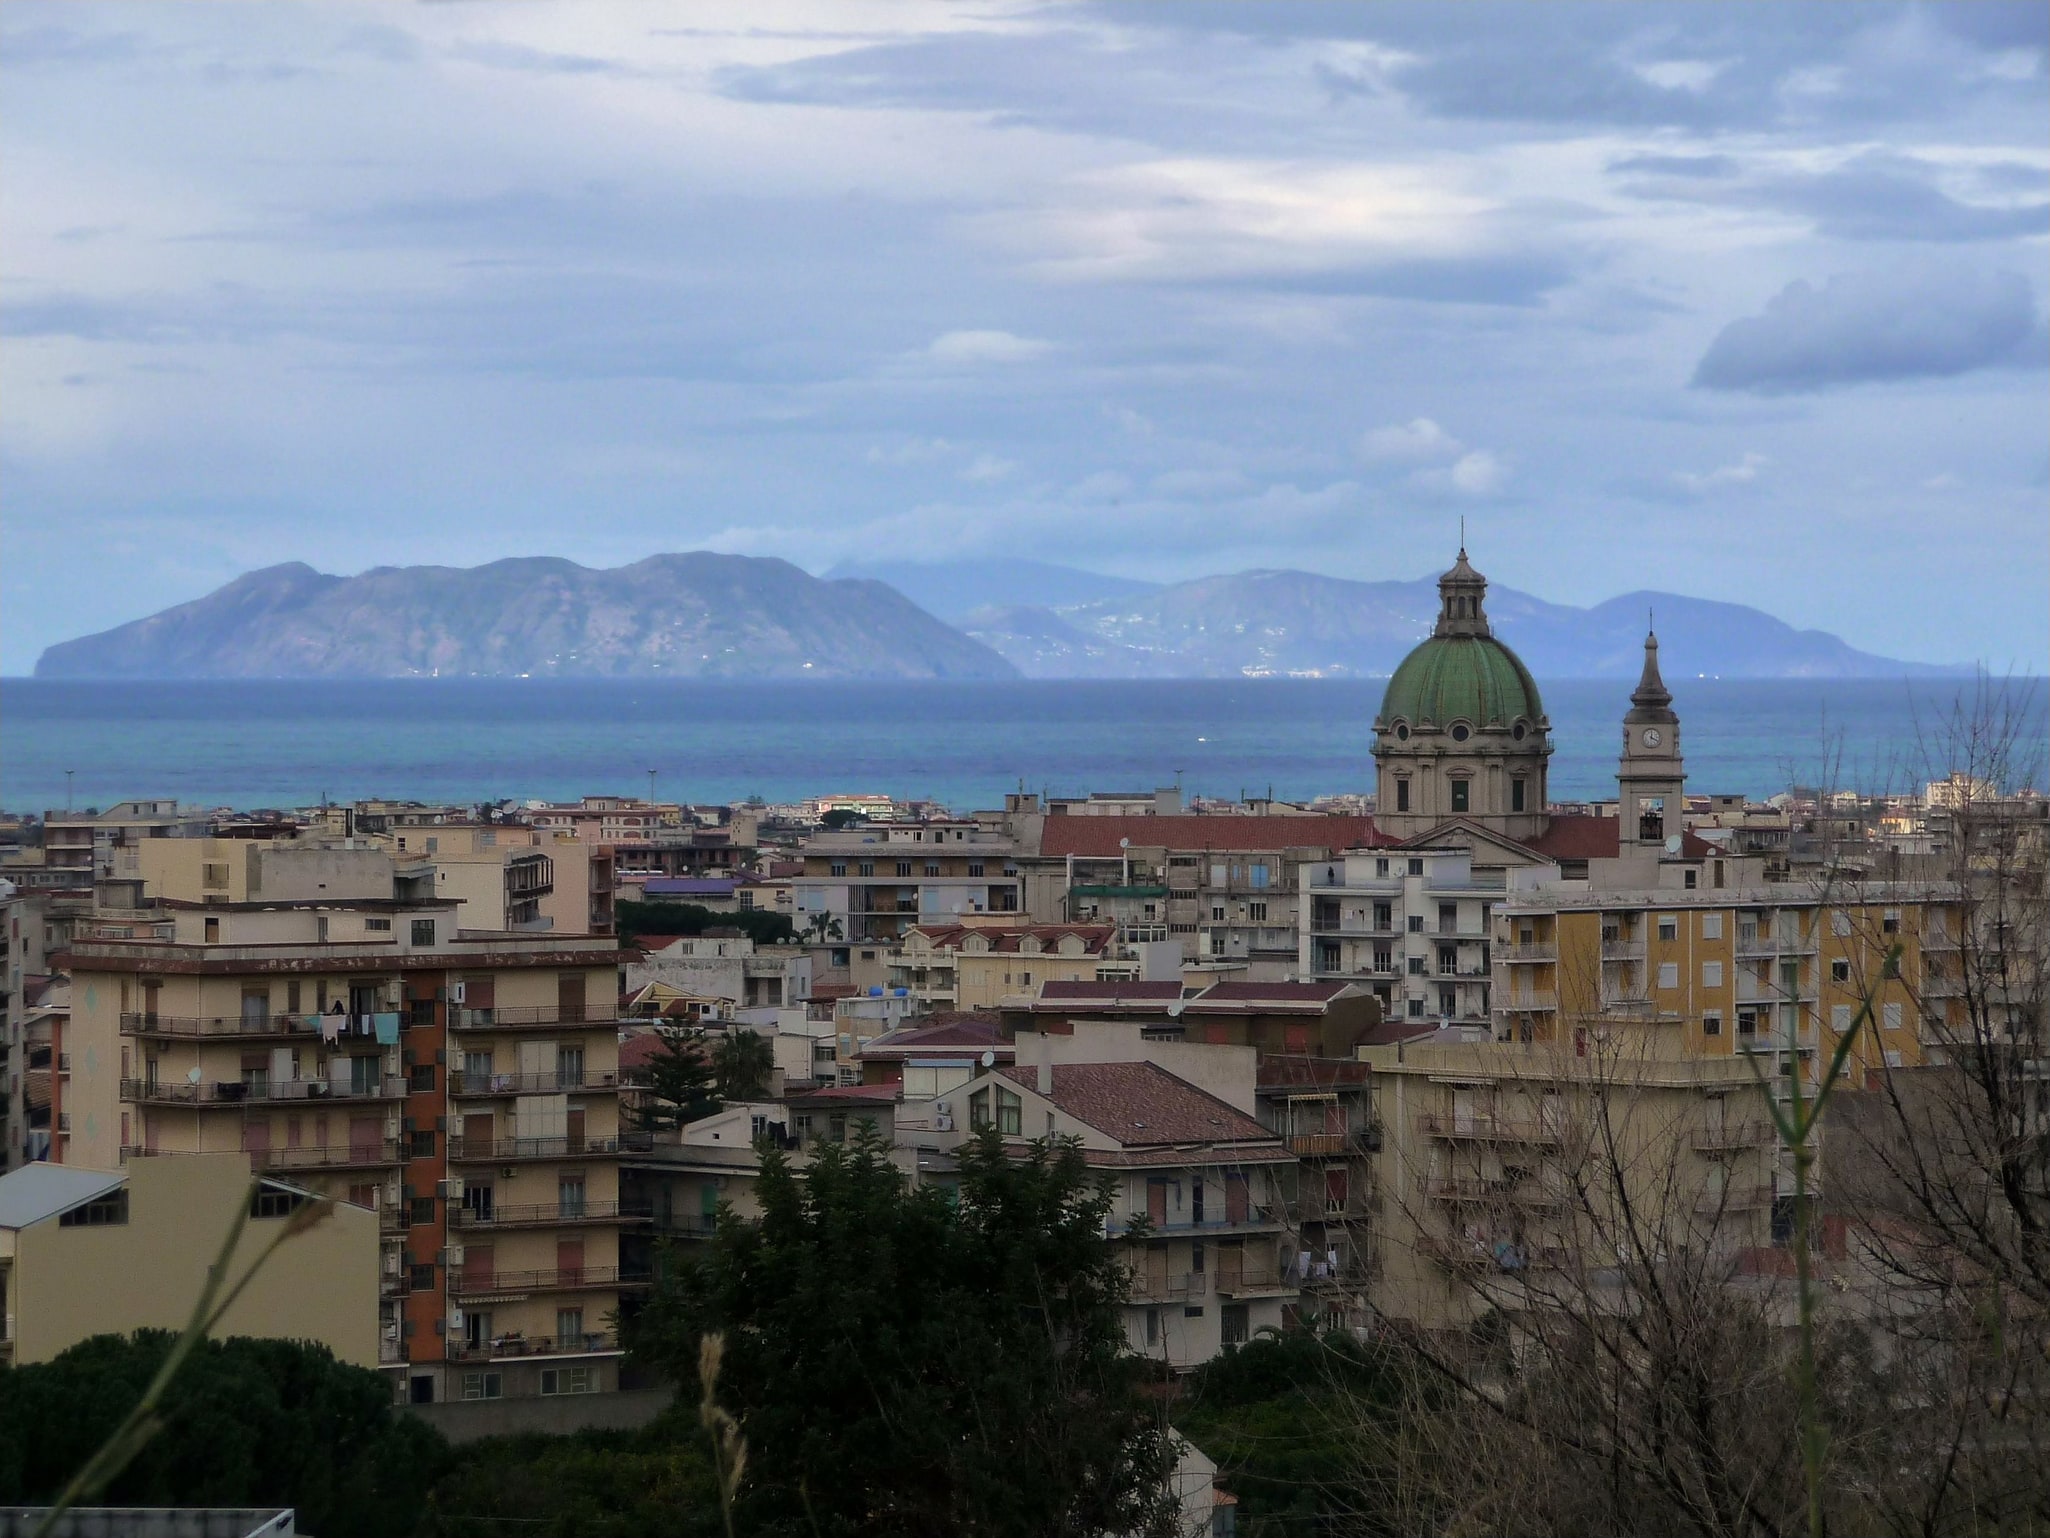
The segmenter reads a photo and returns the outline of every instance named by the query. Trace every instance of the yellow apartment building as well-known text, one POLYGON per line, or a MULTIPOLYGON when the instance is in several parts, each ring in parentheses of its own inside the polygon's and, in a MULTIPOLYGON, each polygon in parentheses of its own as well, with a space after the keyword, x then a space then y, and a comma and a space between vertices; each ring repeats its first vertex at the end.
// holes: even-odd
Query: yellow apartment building
MULTIPOLYGON (((44 1362, 90 1336, 149 1328, 183 1330, 206 1282, 206 1274, 242 1207, 249 1213, 228 1272, 239 1278, 309 1196, 304 1185, 264 1178, 253 1191, 248 1161, 233 1152, 185 1159, 140 1161, 120 1170, 98 1170, 44 1163, 27 1165, 0 1178, 0 1362, 44 1362)), ((341 1203, 324 1220, 292 1237, 274 1253, 228 1310, 215 1334, 298 1339, 325 1344, 340 1361, 367 1367, 378 1365, 378 1224, 373 1213, 341 1203)))
POLYGON ((1116 944, 1116 929, 1109 925, 979 925, 922 925, 910 929, 899 943, 883 955, 880 968, 854 967, 852 975, 857 986, 873 983, 908 988, 912 996, 938 1008, 963 1010, 994 1009, 1004 997, 1035 994, 1042 983, 1138 978, 1142 967, 1116 944))
POLYGON ((1739 891, 1542 891, 1508 896, 1494 911, 1494 1023, 1497 1040, 1559 1045, 1583 1056, 1597 1040, 1628 1035, 1655 1056, 1734 1058, 1737 1054, 1798 1051, 1811 1074, 1835 1049, 1868 989, 1876 991, 1873 1027, 1855 1042, 1850 1064, 1859 1083, 1885 1067, 1915 1066, 1923 1060, 1923 1009, 1948 1008, 1956 983, 1944 972, 1957 929, 1951 903, 1931 899, 1927 888, 1864 884, 1824 892, 1782 884, 1739 891), (1885 958, 1896 943, 1902 948, 1897 966, 1889 968, 1885 958))
POLYGON ((165 904, 153 933, 95 934, 90 925, 65 958, 75 980, 68 1162, 110 1170, 193 1152, 239 1152, 245 1164, 373 1211, 381 1238, 374 1309, 378 1359, 413 1401, 595 1391, 617 1387, 619 1348, 610 1320, 637 1279, 619 1267, 619 1229, 636 1218, 620 1201, 616 967, 609 938, 470 932, 457 928, 456 903, 408 894, 402 878, 393 897, 331 902, 165 904))
POLYGON ((1743 1252, 1772 1244, 1781 1159, 1763 1092, 1747 1064, 1735 1059, 1656 1057, 1619 1038, 1581 1056, 1554 1044, 1410 1044, 1366 1047, 1381 1139, 1377 1252, 1366 1287, 1376 1311, 1428 1328, 1458 1327, 1493 1309, 1509 1315, 1613 1288, 1618 1258, 1655 1253, 1717 1255, 1734 1269, 1743 1252))

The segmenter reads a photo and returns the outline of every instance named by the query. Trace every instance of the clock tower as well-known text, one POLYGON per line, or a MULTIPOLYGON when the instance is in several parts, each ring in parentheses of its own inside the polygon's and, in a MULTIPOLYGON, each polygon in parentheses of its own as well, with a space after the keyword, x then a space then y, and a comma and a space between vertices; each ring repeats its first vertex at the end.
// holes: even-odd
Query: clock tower
POLYGON ((1620 847, 1660 848, 1682 832, 1684 821, 1684 771, 1679 742, 1679 721, 1659 670, 1657 636, 1649 631, 1645 642, 1643 670, 1623 723, 1624 740, 1618 772, 1620 847))

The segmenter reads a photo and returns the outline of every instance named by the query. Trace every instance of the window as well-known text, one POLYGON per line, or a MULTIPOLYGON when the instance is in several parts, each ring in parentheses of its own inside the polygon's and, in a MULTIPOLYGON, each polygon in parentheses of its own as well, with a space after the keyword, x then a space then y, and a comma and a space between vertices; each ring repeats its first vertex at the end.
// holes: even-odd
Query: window
POLYGON ((1426 958, 1419 956, 1408 957, 1408 975, 1423 977, 1427 972, 1427 965, 1426 958))
POLYGON ((435 1265, 430 1262, 409 1265, 408 1278, 409 1290, 416 1293, 431 1293, 435 1287, 435 1265))
POLYGON ((1373 927, 1380 931, 1388 931, 1394 929, 1392 908, 1392 904, 1387 902, 1376 902, 1373 907, 1373 927))
POLYGON ((218 942, 221 936, 220 923, 219 919, 215 917, 208 917, 203 920, 204 941, 209 943, 218 942))
POLYGON ((1882 1021, 1884 1030, 1895 1031, 1902 1028, 1904 1009, 1902 1003, 1891 1002, 1882 1005, 1882 1021))
POLYGON ((1253 922, 1265 922, 1268 918, 1268 904, 1264 901, 1253 901, 1248 904, 1248 917, 1253 922))
POLYGON ((861 861, 858 867, 858 874, 863 877, 873 877, 875 873, 874 861, 861 861))
POLYGON ((1221 1313, 1221 1342, 1227 1346, 1243 1345, 1249 1338, 1249 1305, 1241 1303, 1224 1304, 1221 1313))
POLYGON ((1715 1037, 1721 1035, 1722 1025, 1721 1014, 1714 1012, 1704 1013, 1702 1018, 1703 1032, 1705 1036, 1715 1037))
POLYGON ((1390 874, 1390 861, 1385 858, 1379 858, 1375 861, 1377 878, 1387 878, 1390 874))
POLYGON ((843 877, 848 874, 848 863, 844 860, 836 860, 829 863, 829 872, 832 876, 843 877))
POLYGON ((1701 914, 1701 937, 1706 940, 1720 940, 1723 936, 1723 916, 1719 911, 1701 914))
POLYGON ((1450 1018, 1458 1013, 1456 989, 1451 986, 1441 985, 1438 989, 1438 1012, 1441 1017, 1450 1018))
POLYGON ((1409 933, 1421 934, 1424 929, 1424 919, 1421 914, 1408 916, 1407 923, 1407 929, 1409 933))
POLYGON ((1661 941, 1673 941, 1677 939, 1677 916, 1660 916, 1657 922, 1657 938, 1661 941))
POLYGON ((502 1397, 502 1375, 497 1372, 467 1372, 462 1375, 461 1396, 463 1400, 477 1400, 496 1399, 502 1397))
POLYGON ((900 878, 913 876, 913 862, 906 860, 896 861, 895 873, 900 878))
POLYGON ((1832 982, 1840 983, 1849 981, 1850 975, 1850 966, 1848 960, 1838 959, 1830 962, 1830 975, 1832 982))
MULTIPOLYGON (((1196 1274, 1204 1274, 1206 1267, 1206 1245, 1200 1241, 1196 1241, 1191 1244, 1191 1273, 1196 1274)), ((1200 1216, 1195 1220, 1200 1221, 1200 1216)))
POLYGON ((1897 935, 1900 931, 1900 914, 1898 909, 1888 909, 1884 911, 1882 922, 1882 933, 1888 935, 1897 935))
POLYGON ((1522 778, 1514 778, 1511 783, 1511 811, 1522 812, 1527 809, 1527 782, 1522 778))
POLYGON ((411 1092, 432 1092, 436 1086, 436 1067, 432 1063, 415 1065, 410 1069, 409 1088, 411 1092))
POLYGON ((409 1146, 411 1156, 417 1158, 430 1158, 434 1155, 436 1134, 431 1130, 416 1130, 410 1134, 409 1146))
POLYGON ((1679 984, 1678 963, 1661 963, 1658 969, 1658 987, 1662 990, 1678 989, 1679 984))
POLYGON ((938 860, 926 860, 923 867, 923 874, 928 877, 938 877, 941 873, 941 866, 938 860))
POLYGON ((1255 889, 1266 889, 1270 884, 1270 867, 1264 862, 1254 862, 1248 866, 1248 875, 1250 886, 1255 889))
POLYGON ((1407 1015, 1412 1018, 1422 1018, 1424 1014, 1424 1001, 1419 998, 1411 998, 1407 1001, 1407 1015))
POLYGON ((1742 1036, 1750 1036, 1755 1034, 1757 1026, 1759 1012, 1755 1009, 1739 1009, 1737 1019, 1737 1035, 1742 1036))
POLYGON ((1213 905, 1210 910, 1210 917, 1213 922, 1222 922, 1225 918, 1225 908, 1221 905, 1213 905))
POLYGON ((972 1092, 969 1098, 970 1113, 969 1118, 971 1130, 980 1130, 990 1125, 990 1091, 986 1088, 972 1092))
POLYGON ((540 1393, 544 1396, 593 1392, 597 1386, 594 1370, 587 1366, 543 1369, 540 1375, 540 1393))
POLYGON ((999 1089, 997 1095, 998 1131, 1005 1135, 1019 1135, 1021 1130, 1022 1097, 1007 1090, 999 1089))
POLYGON ((1838 1004, 1831 1007, 1831 1030, 1840 1036, 1850 1030, 1852 1021, 1852 1010, 1850 1006, 1838 1004))
POLYGON ((1457 945, 1442 944, 1437 947, 1437 971, 1442 975, 1454 975, 1457 971, 1457 945))
POLYGON ((984 862, 977 860, 970 860, 967 867, 967 874, 971 877, 981 877, 985 875, 985 867, 984 862))
MULTIPOLYGON (((408 1214, 410 1226, 431 1226, 435 1219, 435 1198, 431 1196, 423 1196, 411 1198, 408 1214)), ((486 1187, 484 1195, 484 1213, 487 1217, 490 1211, 490 1188, 486 1187)))
POLYGON ((1462 778, 1455 778, 1450 782, 1451 802, 1451 810, 1456 813, 1464 813, 1469 810, 1470 800, 1470 782, 1462 778))
POLYGON ((1410 784, 1407 778, 1398 778, 1395 785, 1396 795, 1396 811, 1401 812, 1406 812, 1410 810, 1410 784))
POLYGON ((1158 1309, 1149 1307, 1145 1310, 1144 1335, 1146 1345, 1153 1346, 1159 1344, 1160 1332, 1160 1318, 1158 1309))
POLYGON ((1388 973, 1393 971, 1393 962, 1392 949, 1384 944, 1374 948, 1372 970, 1377 973, 1388 973))
POLYGON ((1698 886, 1698 871, 1692 867, 1683 871, 1683 890, 1695 890, 1698 886))
POLYGON ((436 921, 431 919, 416 919, 411 921, 411 945, 416 946, 432 947, 435 943, 435 935, 436 921))
POLYGON ((59 1218, 59 1227, 125 1225, 128 1221, 128 1193, 124 1187, 87 1202, 62 1213, 59 1218))
POLYGON ((1204 1307, 1200 1305, 1186 1305, 1183 1311, 1184 1317, 1190 1319, 1198 1319, 1204 1317, 1204 1307))
POLYGON ((558 1343, 566 1348, 584 1344, 584 1310, 580 1307, 557 1309, 556 1318, 556 1335, 558 1343))
POLYGON ((285 1217, 309 1200, 307 1193, 264 1183, 251 1196, 249 1214, 252 1219, 268 1219, 285 1217))
POLYGON ((1707 989, 1719 989, 1724 985, 1723 964, 1719 961, 1706 961, 1702 967, 1702 986, 1707 989))

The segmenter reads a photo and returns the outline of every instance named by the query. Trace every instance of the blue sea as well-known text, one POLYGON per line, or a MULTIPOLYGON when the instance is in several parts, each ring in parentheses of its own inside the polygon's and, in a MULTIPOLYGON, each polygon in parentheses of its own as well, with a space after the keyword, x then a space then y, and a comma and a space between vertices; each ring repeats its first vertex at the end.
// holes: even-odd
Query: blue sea
MULTIPOLYGON (((1383 681, 1250 680, 871 683, 750 683, 625 680, 99 683, 0 679, 0 806, 19 811, 64 806, 67 789, 78 807, 155 795, 207 806, 281 807, 375 796, 457 801, 646 792, 651 768, 660 798, 713 802, 859 791, 931 798, 959 809, 993 806, 1018 787, 1063 794, 1181 784, 1189 795, 1303 797, 1372 790, 1371 729, 1383 681)), ((2048 681, 1674 681, 1690 789, 1766 796, 1802 783, 1881 791, 1912 789, 1948 766, 1945 730, 1955 710, 1989 689, 2029 714, 2026 773, 2042 784, 2048 681)), ((1609 796, 1629 682, 1555 679, 1541 684, 1554 729, 1552 793, 1561 800, 1609 796)))

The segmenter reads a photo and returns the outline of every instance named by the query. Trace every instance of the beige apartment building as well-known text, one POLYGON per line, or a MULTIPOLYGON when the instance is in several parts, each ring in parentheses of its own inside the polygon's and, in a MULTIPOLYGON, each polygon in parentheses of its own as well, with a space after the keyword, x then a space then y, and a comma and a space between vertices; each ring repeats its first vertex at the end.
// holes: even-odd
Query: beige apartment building
POLYGON ((461 931, 455 902, 403 894, 336 902, 166 903, 156 923, 87 929, 66 956, 74 978, 69 1163, 107 1169, 200 1152, 240 1152, 246 1165, 374 1211, 382 1246, 374 1311, 378 1359, 412 1400, 596 1391, 616 1387, 619 1347, 608 1321, 636 1280, 619 1265, 619 1228, 635 1216, 620 1205, 616 979, 620 958, 608 939, 461 931))
MULTIPOLYGON (((114 1171, 34 1163, 0 1178, 0 1363, 39 1363, 94 1335, 144 1329, 183 1330, 206 1283, 207 1272, 242 1208, 249 1214, 228 1268, 239 1279, 310 1195, 303 1185, 271 1177, 253 1185, 248 1161, 233 1152, 181 1159, 142 1161, 114 1171)), ((339 1360, 363 1367, 378 1365, 378 1221, 371 1212, 344 1204, 276 1249, 225 1314, 216 1334, 299 1339, 327 1345, 339 1360)))
POLYGON ((856 963, 850 971, 856 989, 872 986, 908 989, 912 997, 933 1008, 962 1010, 993 1009, 1004 997, 1033 994, 1043 983, 1140 978, 1142 961, 1118 942, 1117 929, 1108 925, 934 925, 915 927, 874 963, 856 963))

